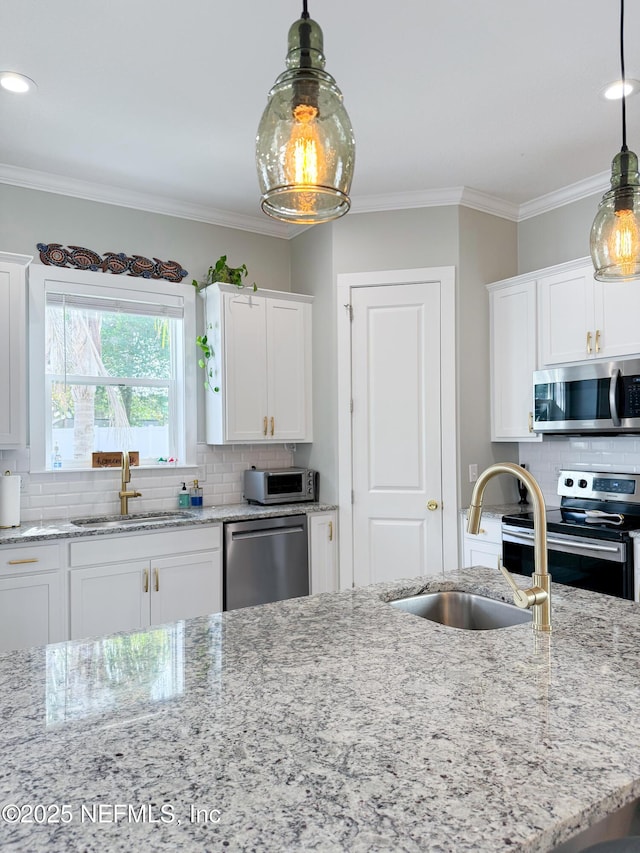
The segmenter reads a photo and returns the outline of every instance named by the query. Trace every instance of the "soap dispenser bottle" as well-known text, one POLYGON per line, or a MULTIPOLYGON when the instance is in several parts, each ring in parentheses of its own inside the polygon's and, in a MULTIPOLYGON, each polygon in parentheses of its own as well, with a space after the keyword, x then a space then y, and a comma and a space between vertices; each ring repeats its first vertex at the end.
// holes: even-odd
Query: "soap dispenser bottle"
POLYGON ((193 486, 190 491, 191 501, 191 507, 203 507, 203 489, 199 486, 197 478, 193 482, 193 486))
POLYGON ((182 484, 182 488, 179 492, 178 497, 178 506, 181 508, 188 508, 190 505, 190 496, 189 492, 186 488, 186 484, 184 481, 182 484))

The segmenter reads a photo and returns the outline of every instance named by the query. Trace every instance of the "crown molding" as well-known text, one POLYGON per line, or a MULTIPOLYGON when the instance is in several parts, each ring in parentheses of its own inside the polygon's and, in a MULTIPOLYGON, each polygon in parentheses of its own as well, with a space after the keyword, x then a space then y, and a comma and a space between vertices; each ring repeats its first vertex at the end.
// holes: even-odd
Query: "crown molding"
MULTIPOLYGON (((282 223, 268 217, 244 215, 164 197, 4 164, 0 164, 0 183, 164 215, 290 240, 310 227, 282 223)), ((513 221, 519 222, 593 195, 601 194, 610 187, 610 172, 606 171, 519 205, 467 187, 457 187, 353 197, 350 214, 381 212, 415 208, 450 206, 463 206, 513 221)))
POLYGON ((267 217, 250 216, 239 214, 159 196, 48 173, 4 164, 0 164, 0 183, 103 203, 226 227, 287 239, 291 236, 289 226, 267 217))
POLYGON ((515 221, 518 217, 518 206, 481 192, 465 187, 454 187, 420 191, 412 191, 401 193, 364 196, 358 196, 352 199, 351 213, 360 213, 379 212, 404 209, 461 205, 515 221))
POLYGON ((606 171, 582 180, 555 191, 526 202, 520 205, 518 222, 547 212, 568 204, 596 194, 600 195, 610 188, 611 172, 606 171))

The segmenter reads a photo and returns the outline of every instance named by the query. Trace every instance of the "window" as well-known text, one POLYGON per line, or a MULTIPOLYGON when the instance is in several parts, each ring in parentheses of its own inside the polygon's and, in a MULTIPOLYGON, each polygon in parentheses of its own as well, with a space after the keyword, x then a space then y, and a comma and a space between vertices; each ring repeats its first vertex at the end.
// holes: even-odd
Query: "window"
POLYGON ((195 422, 194 387, 186 378, 194 373, 194 296, 187 286, 139 279, 117 279, 107 274, 35 267, 30 275, 31 391, 30 438, 33 470, 86 469, 92 466, 92 452, 138 451, 140 466, 163 464, 165 460, 178 460, 182 465, 193 463, 194 434, 187 421, 195 422), (191 418, 186 419, 187 397, 191 400, 191 418), (193 354, 188 364, 185 355, 188 343, 193 354))

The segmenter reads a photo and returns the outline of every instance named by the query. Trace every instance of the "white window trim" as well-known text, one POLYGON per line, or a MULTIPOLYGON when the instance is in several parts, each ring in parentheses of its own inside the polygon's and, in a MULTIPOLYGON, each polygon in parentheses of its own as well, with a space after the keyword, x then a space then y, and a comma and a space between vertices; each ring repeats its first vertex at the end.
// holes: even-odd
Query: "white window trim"
MULTIPOLYGON (((156 280, 32 264, 29 273, 29 420, 30 472, 45 473, 49 471, 46 464, 51 452, 50 439, 45 426, 47 422, 45 383, 45 316, 47 291, 89 294, 114 299, 143 299, 160 304, 183 308, 183 341, 182 352, 176 353, 177 368, 182 375, 182 393, 177 396, 177 411, 178 447, 183 448, 182 457, 177 460, 180 467, 196 465, 196 354, 195 343, 196 329, 195 288, 183 283, 179 284, 156 280)), ((67 472, 94 470, 85 468, 66 468, 67 472)), ((163 470, 167 466, 159 463, 158 468, 163 470)))

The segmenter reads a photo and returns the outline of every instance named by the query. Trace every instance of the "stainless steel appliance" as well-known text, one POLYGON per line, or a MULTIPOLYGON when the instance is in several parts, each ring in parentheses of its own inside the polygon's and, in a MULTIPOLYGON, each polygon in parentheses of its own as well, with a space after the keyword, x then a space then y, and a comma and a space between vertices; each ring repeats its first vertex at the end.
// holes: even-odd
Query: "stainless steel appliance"
MULTIPOLYGON (((630 532, 640 529, 640 475, 565 470, 559 473, 558 494, 561 498, 560 507, 547 510, 548 568, 554 582, 634 600, 640 600, 640 567, 634 568, 634 540, 630 532)), ((533 513, 526 512, 503 516, 502 522, 503 562, 510 571, 526 575, 533 574, 533 513)))
POLYGON ((277 469, 258 469, 254 467, 244 471, 244 497, 251 504, 266 505, 305 501, 317 501, 319 492, 319 472, 309 469, 292 467, 277 469))
POLYGON ((533 375, 534 417, 534 431, 549 434, 583 434, 588 433, 603 434, 640 433, 640 358, 618 361, 596 362, 537 371, 533 375))
POLYGON ((295 515, 224 523, 223 582, 223 610, 229 610, 307 595, 310 591, 306 515, 295 515))

